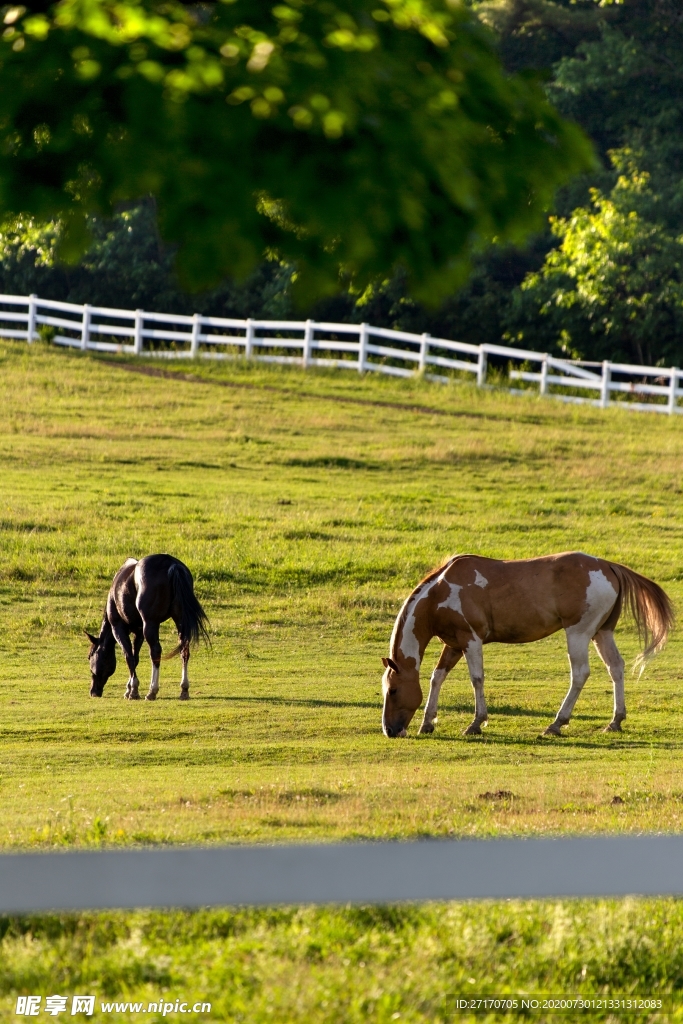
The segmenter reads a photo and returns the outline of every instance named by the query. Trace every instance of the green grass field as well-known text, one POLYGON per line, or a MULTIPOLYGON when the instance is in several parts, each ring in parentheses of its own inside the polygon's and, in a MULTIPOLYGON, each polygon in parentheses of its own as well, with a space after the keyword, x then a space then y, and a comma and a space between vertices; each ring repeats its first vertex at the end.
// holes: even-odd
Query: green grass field
MULTIPOLYGON (((531 646, 486 648, 489 726, 482 738, 462 737, 474 704, 465 668, 459 665, 444 689, 435 736, 389 741, 381 735, 380 663, 401 601, 425 571, 455 551, 518 558, 576 547, 623 562, 661 582, 680 607, 683 579, 683 422, 617 410, 602 412, 470 387, 236 364, 163 366, 164 376, 144 375, 137 364, 9 343, 0 349, 0 504, 0 736, 0 842, 6 850, 108 844, 325 840, 679 829, 683 812, 681 644, 677 633, 643 676, 627 680, 627 721, 621 736, 600 732, 611 716, 610 682, 598 658, 564 739, 540 739, 568 688, 568 665, 561 635, 531 646), (180 664, 163 661, 158 702, 125 703, 123 663, 100 701, 90 700, 85 628, 97 629, 110 579, 125 557, 167 550, 188 562, 212 624, 213 650, 192 656, 190 703, 178 702, 180 664)), ((532 990, 675 992, 683 980, 678 944, 683 922, 678 902, 655 903, 515 904, 380 911, 318 910, 191 915, 86 915, 5 923, 0 988, 8 995, 85 976, 106 993, 204 985, 215 994, 213 1020, 452 1020, 452 999, 467 986, 494 992, 532 990)), ((628 661, 638 652, 634 629, 624 622, 617 639, 628 661)), ((149 661, 143 648, 141 680, 146 685, 149 661)), ((436 644, 427 654, 425 675, 438 654, 436 644)))

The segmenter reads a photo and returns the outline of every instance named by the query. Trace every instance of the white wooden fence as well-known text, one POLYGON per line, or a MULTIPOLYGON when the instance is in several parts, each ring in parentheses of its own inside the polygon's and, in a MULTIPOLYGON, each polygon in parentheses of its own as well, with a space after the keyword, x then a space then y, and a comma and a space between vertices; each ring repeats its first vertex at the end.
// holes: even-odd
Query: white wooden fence
POLYGON ((612 403, 612 395, 618 395, 620 408, 671 414, 683 412, 678 400, 683 397, 683 369, 602 362, 598 363, 559 359, 547 354, 499 345, 476 345, 368 325, 304 321, 239 319, 116 309, 41 299, 37 296, 0 295, 0 337, 34 341, 47 331, 55 344, 88 350, 170 359, 190 358, 225 359, 240 356, 265 362, 350 369, 363 373, 375 371, 405 378, 421 372, 429 380, 447 382, 454 372, 472 375, 480 387, 486 385, 488 358, 495 357, 497 366, 507 365, 508 379, 537 385, 539 393, 567 402, 586 403, 605 409, 612 403))

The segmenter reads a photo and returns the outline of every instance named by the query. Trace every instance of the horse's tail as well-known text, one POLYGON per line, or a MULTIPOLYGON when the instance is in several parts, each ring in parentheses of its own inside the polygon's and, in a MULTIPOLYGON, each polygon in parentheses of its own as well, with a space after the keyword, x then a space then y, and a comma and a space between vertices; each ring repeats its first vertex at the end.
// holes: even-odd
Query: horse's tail
POLYGON ((189 569, 181 561, 175 561, 169 569, 168 574, 172 590, 173 601, 180 607, 181 613, 178 646, 166 657, 171 658, 177 655, 187 646, 198 643, 201 637, 207 645, 211 646, 208 630, 209 622, 208 617, 194 593, 193 579, 189 569))
POLYGON ((629 611, 635 622, 639 636, 645 647, 636 660, 636 667, 640 667, 641 671, 648 660, 662 649, 674 624, 674 610, 670 599, 663 589, 653 581, 621 564, 608 562, 619 582, 623 606, 629 611))

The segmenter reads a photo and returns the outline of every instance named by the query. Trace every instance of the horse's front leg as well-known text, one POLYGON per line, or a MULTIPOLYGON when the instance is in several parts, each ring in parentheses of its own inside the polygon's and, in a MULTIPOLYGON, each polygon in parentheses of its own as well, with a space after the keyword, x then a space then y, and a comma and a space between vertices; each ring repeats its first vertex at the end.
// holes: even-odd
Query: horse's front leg
POLYGON ((566 631, 568 653, 571 669, 571 678, 570 687, 553 723, 546 728, 544 734, 560 736, 562 726, 568 723, 579 695, 590 673, 588 646, 591 636, 582 631, 575 631, 575 627, 569 627, 566 631))
POLYGON ((474 719, 464 732, 464 735, 481 735, 481 728, 487 724, 488 716, 484 692, 483 645, 479 637, 473 635, 464 652, 475 697, 475 715, 474 719))
POLYGON ((462 657, 463 652, 444 645, 438 662, 433 671, 430 682, 430 690, 421 725, 418 734, 428 734, 433 732, 437 719, 438 701, 441 688, 448 674, 462 657))
POLYGON ((151 701, 156 699, 159 689, 159 679, 160 665, 162 650, 159 640, 159 624, 145 621, 143 625, 143 630, 144 640, 148 643, 152 665, 152 671, 150 687, 145 699, 151 701))
POLYGON ((139 649, 137 633, 135 639, 135 647, 131 646, 129 634, 119 621, 111 625, 113 634, 123 651, 129 673, 129 677, 124 694, 124 698, 134 700, 140 699, 138 689, 139 683, 136 673, 136 668, 138 661, 139 649))
POLYGON ((144 637, 141 629, 134 634, 133 649, 133 654, 134 668, 128 683, 127 698, 133 700, 140 700, 139 687, 139 680, 137 674, 137 667, 139 663, 140 652, 144 637))

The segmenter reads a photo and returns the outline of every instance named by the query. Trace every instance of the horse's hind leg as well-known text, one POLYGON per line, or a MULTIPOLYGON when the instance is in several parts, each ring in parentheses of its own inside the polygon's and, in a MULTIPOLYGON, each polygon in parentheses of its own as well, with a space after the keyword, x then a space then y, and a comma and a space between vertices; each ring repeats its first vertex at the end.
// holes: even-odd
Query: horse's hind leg
POLYGON ((614 710, 613 719, 605 729, 604 732, 621 731, 621 724, 626 718, 624 687, 624 660, 617 648, 612 630, 602 628, 593 639, 594 644, 612 679, 614 690, 614 710))
POLYGON ((152 623, 145 620, 143 628, 144 638, 149 645, 152 664, 152 671, 150 687, 145 699, 150 701, 155 700, 159 689, 159 674, 162 649, 159 640, 159 627, 158 623, 152 623))
POLYGON ((475 697, 475 718, 465 731, 463 735, 481 735, 481 727, 487 723, 488 719, 487 709, 484 694, 483 646, 481 640, 473 635, 464 652, 475 697))
POLYGON ((188 700, 190 696, 189 691, 190 684, 188 674, 188 664, 190 657, 190 644, 188 640, 184 639, 181 633, 180 623, 174 615, 174 620, 178 634, 179 648, 179 652, 181 659, 182 669, 179 700, 188 700))
POLYGON ((576 702, 590 673, 588 653, 588 645, 591 637, 582 631, 575 631, 575 627, 569 627, 566 631, 568 653, 571 670, 571 681, 569 690, 557 714, 555 721, 545 729, 545 734, 552 735, 561 735, 561 726, 566 725, 569 721, 576 702))
POLYGON ((140 699, 139 694, 139 680, 137 676, 137 668, 139 661, 140 652, 144 639, 143 632, 141 629, 135 633, 133 647, 135 670, 132 680, 132 691, 130 699, 140 699))
POLYGON ((462 657, 462 651, 454 649, 444 645, 442 652, 430 679, 430 690, 421 725, 418 734, 432 733, 437 720, 438 701, 441 687, 448 674, 462 657))
POLYGON ((179 698, 181 700, 188 700, 190 695, 189 690, 188 664, 190 656, 190 647, 189 643, 185 643, 182 648, 180 653, 182 665, 181 688, 179 698))

